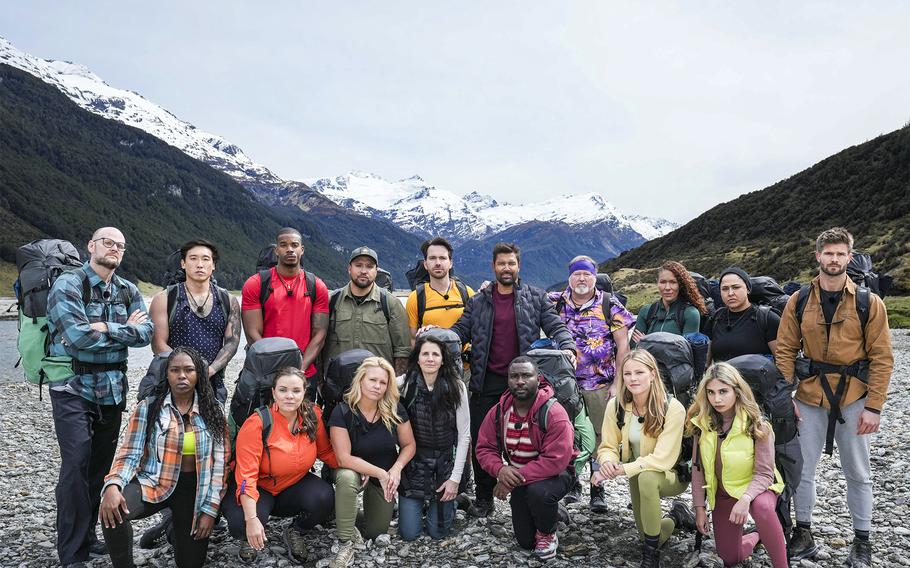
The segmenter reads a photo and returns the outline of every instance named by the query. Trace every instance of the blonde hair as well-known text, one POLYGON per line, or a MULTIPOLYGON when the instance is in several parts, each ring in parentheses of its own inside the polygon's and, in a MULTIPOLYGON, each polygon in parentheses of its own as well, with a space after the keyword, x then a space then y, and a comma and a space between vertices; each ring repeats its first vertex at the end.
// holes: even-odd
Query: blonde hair
POLYGON ((711 431, 720 431, 723 425, 723 418, 709 402, 707 392, 707 383, 716 380, 732 388, 736 396, 735 409, 736 414, 743 412, 746 416, 745 431, 755 440, 763 439, 768 433, 769 426, 764 418, 751 389, 735 367, 725 362, 717 362, 707 369, 698 387, 694 402, 688 411, 687 429, 692 433, 700 428, 693 423, 693 419, 700 424, 707 424, 711 431))
MULTIPOLYGON (((635 361, 645 366, 651 373, 652 377, 650 383, 646 413, 644 417, 643 430, 649 437, 656 438, 663 432, 668 396, 660 375, 657 361, 649 352, 643 349, 633 349, 624 357, 621 367, 624 373, 628 362, 635 361)), ((618 385, 617 394, 617 403, 624 406, 632 401, 632 393, 626 387, 624 378, 621 374, 618 385)))
POLYGON ((354 377, 349 392, 343 397, 353 411, 359 411, 357 406, 362 396, 361 383, 369 368, 379 368, 386 372, 388 379, 387 389, 378 403, 378 412, 387 430, 392 431, 394 426, 402 422, 397 412, 397 408, 399 400, 399 393, 394 370, 390 363, 383 358, 374 356, 364 359, 358 368, 354 377))

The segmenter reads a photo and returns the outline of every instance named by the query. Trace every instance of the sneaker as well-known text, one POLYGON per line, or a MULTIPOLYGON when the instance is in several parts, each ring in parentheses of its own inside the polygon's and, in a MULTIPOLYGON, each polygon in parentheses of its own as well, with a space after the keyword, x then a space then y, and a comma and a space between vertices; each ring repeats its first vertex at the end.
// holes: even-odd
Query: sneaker
POLYGON ((590 493, 590 508, 592 512, 600 514, 608 512, 608 507, 605 498, 605 492, 602 486, 598 485, 592 485, 590 493))
POLYGON ((846 562, 847 566, 855 568, 872 568, 872 563, 871 558, 872 554, 871 543, 867 540, 854 539, 850 552, 846 562))
POLYGON ((469 509, 468 514, 474 517, 489 517, 493 512, 494 508, 493 499, 486 499, 476 498, 469 509))
MULTIPOLYGON (((354 559, 356 542, 352 539, 339 545, 338 551, 334 557, 329 562, 328 568, 346 568, 352 565, 354 559)), ((355 532, 356 536, 359 536, 359 532, 355 532)), ((362 537, 360 537, 361 541, 362 543, 362 537)))
POLYGON ((582 489, 580 482, 576 481, 575 483, 568 493, 564 496, 563 501, 566 504, 578 503, 581 499, 582 489))
POLYGON ((536 557, 542 560, 547 560, 555 557, 558 546, 558 537, 556 532, 549 534, 545 534, 539 531, 536 531, 535 536, 535 546, 533 553, 536 557))
POLYGON ((238 552, 238 557, 241 563, 249 565, 253 564, 257 560, 258 556, 258 552, 244 540, 240 545, 238 552))
POLYGON ((296 562, 301 564, 305 563, 308 557, 307 543, 304 535, 294 528, 292 523, 285 527, 283 534, 283 541, 290 557, 296 562))
POLYGON ((673 520, 676 529, 687 532, 693 532, 697 530, 694 514, 687 504, 680 500, 674 500, 667 516, 673 520))
POLYGON ((169 530, 171 526, 171 514, 170 509, 164 509, 161 513, 159 522, 148 529, 143 533, 139 540, 139 547, 143 549, 154 549, 164 544, 169 530))
POLYGON ((789 547, 788 553, 791 560, 796 561, 814 558, 818 552, 820 547, 816 545, 812 536, 810 529, 798 526, 794 528, 789 547))

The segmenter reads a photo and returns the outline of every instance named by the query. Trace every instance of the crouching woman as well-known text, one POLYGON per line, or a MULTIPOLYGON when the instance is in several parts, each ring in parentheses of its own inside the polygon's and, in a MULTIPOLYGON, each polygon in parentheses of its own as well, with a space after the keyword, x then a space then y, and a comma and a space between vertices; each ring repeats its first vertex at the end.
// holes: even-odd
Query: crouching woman
POLYGON ((717 552, 727 567, 743 562, 751 554, 759 541, 763 543, 775 568, 786 568, 788 564, 785 540, 782 527, 776 513, 777 498, 784 487, 774 461, 774 435, 769 423, 764 419, 749 387, 734 367, 725 363, 716 363, 709 368, 699 386, 695 403, 689 410, 690 428, 696 437, 695 447, 697 454, 692 473, 692 492, 698 531, 707 535, 710 529, 705 500, 710 506, 717 552), (754 520, 758 531, 744 535, 743 526, 750 514, 754 520))
POLYGON ((113 566, 117 568, 133 568, 133 532, 130 521, 148 517, 165 508, 171 508, 173 515, 172 541, 177 568, 195 568, 203 565, 211 532, 225 489, 226 422, 208 379, 208 371, 201 357, 192 348, 177 348, 169 356, 166 365, 167 381, 161 381, 149 396, 140 402, 131 416, 124 440, 105 482, 100 510, 104 536, 113 566))

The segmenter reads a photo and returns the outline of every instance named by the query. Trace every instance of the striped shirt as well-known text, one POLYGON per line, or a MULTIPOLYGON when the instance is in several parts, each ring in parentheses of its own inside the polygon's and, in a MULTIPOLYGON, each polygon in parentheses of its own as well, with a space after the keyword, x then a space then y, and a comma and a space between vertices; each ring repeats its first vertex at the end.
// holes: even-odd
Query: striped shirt
POLYGON ((514 407, 510 407, 507 412, 507 416, 505 430, 505 447, 509 462, 516 467, 520 468, 538 457, 539 453, 532 443, 530 436, 529 416, 520 416, 514 411, 514 407))
MULTIPOLYGON (((134 477, 139 481, 143 501, 150 503, 159 503, 165 500, 173 493, 180 475, 184 430, 184 421, 178 409, 173 405, 169 392, 163 403, 151 438, 147 440, 146 433, 150 398, 142 400, 131 415, 123 443, 105 480, 103 491, 110 485, 117 485, 122 490, 134 477)), ((195 437, 196 477, 197 481, 195 504, 194 526, 201 512, 216 518, 226 488, 226 475, 225 460, 228 449, 223 442, 213 440, 205 426, 204 418, 199 414, 198 403, 195 399, 189 415, 195 437)))
MULTIPOLYGON (((137 310, 147 312, 144 302, 137 288, 131 283, 115 275, 109 284, 105 283, 86 262, 81 269, 62 274, 57 278, 48 295, 47 319, 51 356, 67 356, 77 361, 92 364, 114 364, 127 361, 129 347, 144 347, 150 343, 153 333, 153 325, 151 319, 140 325, 126 324, 130 314, 137 310), (91 290, 89 304, 83 302, 83 279, 86 274, 91 290), (97 322, 106 322, 108 329, 107 333, 94 330, 89 325, 97 322), (124 297, 129 298, 129 306, 120 301, 124 297)), ((116 405, 123 402, 127 386, 124 373, 119 370, 108 370, 73 376, 58 387, 99 405, 116 405)))

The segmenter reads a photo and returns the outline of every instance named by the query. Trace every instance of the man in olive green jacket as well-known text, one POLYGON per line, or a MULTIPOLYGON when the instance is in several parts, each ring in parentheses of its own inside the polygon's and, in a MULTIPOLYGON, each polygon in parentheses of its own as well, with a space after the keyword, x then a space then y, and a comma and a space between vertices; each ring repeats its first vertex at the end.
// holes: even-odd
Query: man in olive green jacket
POLYGON ((878 429, 893 367, 893 357, 886 309, 882 300, 867 289, 858 287, 847 277, 846 268, 852 257, 853 237, 845 229, 837 227, 823 232, 816 241, 816 259, 819 264, 819 276, 790 299, 782 315, 777 338, 776 362, 783 375, 790 381, 799 380, 796 396, 797 412, 800 418, 800 441, 804 463, 801 482, 796 491, 796 526, 790 544, 791 560, 815 557, 819 549, 809 530, 816 497, 815 472, 823 450, 830 455, 835 441, 847 484, 847 504, 852 516, 855 536, 847 564, 855 568, 871 566, 871 546, 869 539, 872 515, 872 489, 870 459, 870 438, 878 429))
POLYGON ((396 297, 382 287, 375 285, 378 265, 378 256, 374 250, 364 246, 356 249, 351 254, 349 264, 350 284, 332 292, 330 303, 330 322, 323 355, 325 362, 344 351, 357 348, 367 350, 394 363, 397 374, 403 374, 406 368, 411 345, 407 314, 403 305, 396 297))

